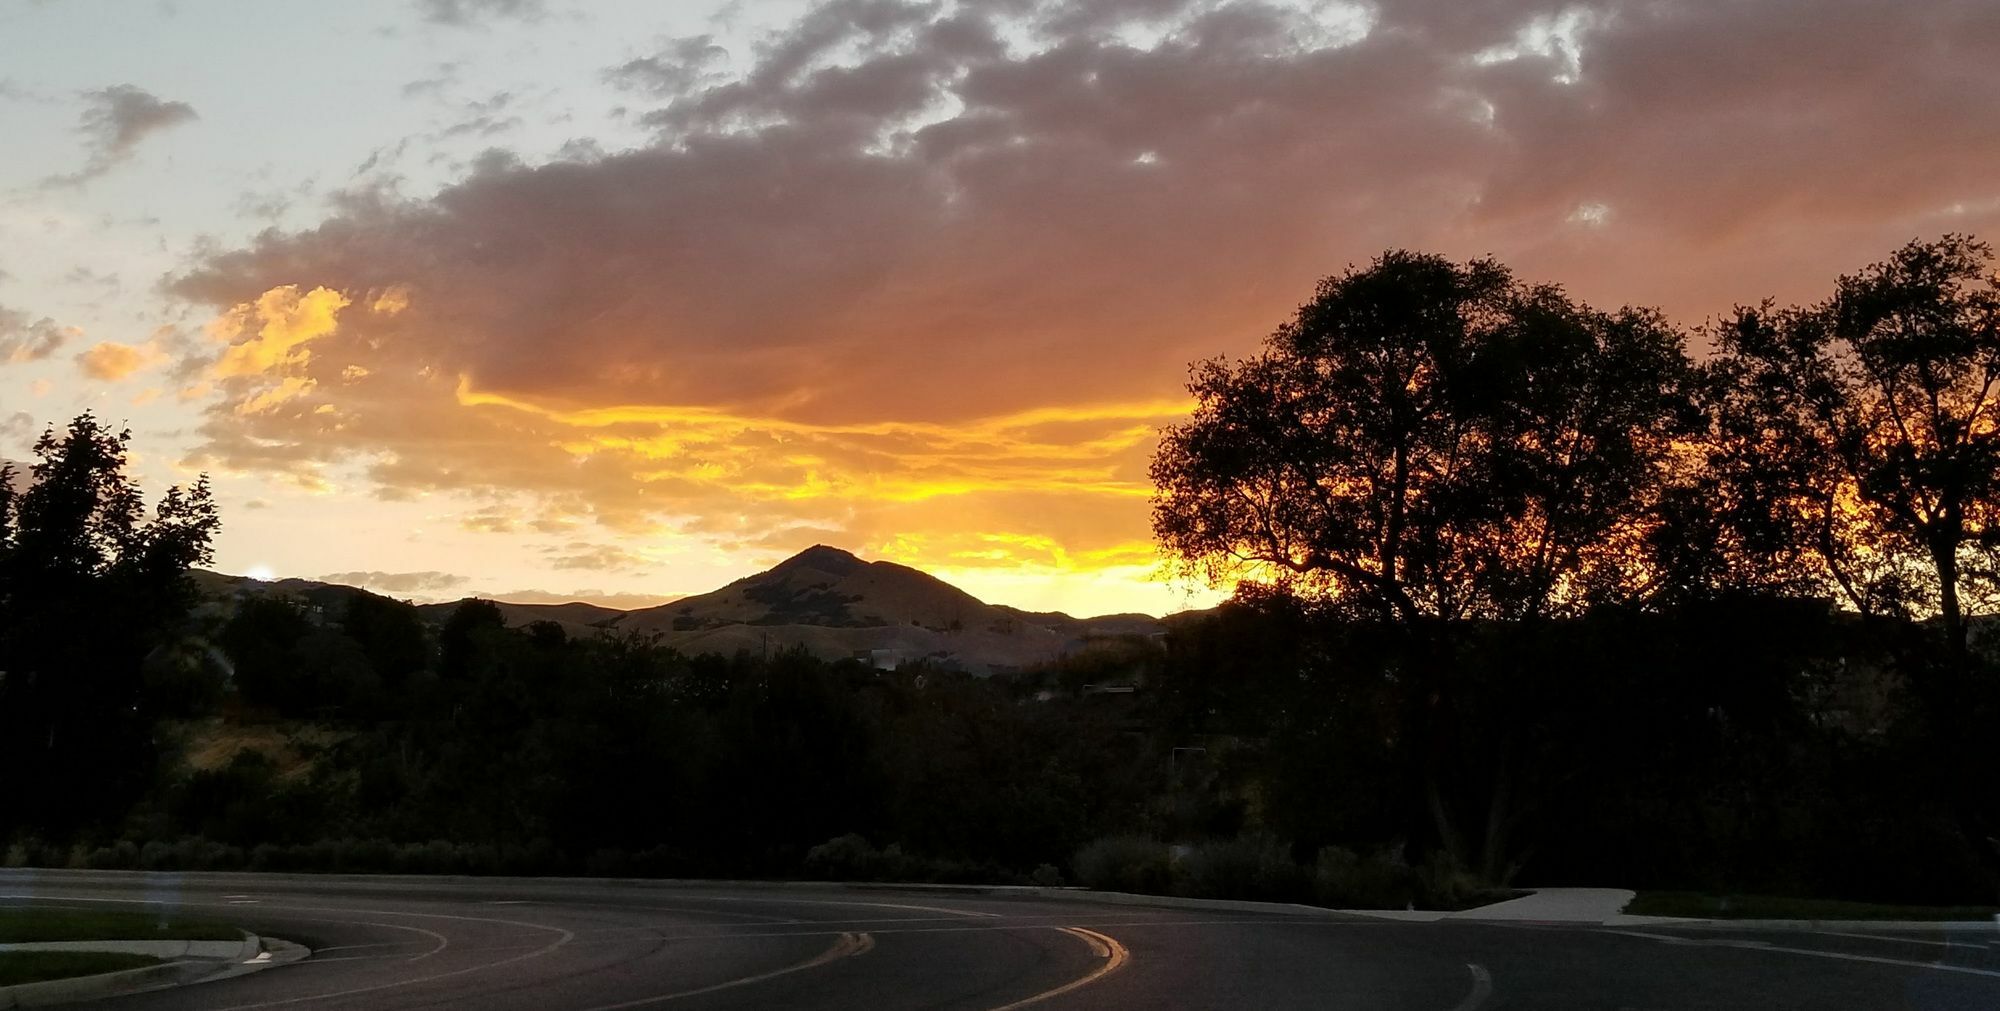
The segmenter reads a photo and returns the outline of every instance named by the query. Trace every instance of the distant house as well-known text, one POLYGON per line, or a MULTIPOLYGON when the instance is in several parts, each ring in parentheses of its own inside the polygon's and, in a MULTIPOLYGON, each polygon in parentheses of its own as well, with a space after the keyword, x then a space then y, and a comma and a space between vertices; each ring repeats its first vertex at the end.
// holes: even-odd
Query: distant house
POLYGON ((1125 682, 1087 683, 1082 686, 1082 693, 1086 695, 1120 695, 1135 694, 1138 689, 1137 682, 1125 682))
POLYGON ((894 670, 903 663, 913 659, 908 650, 892 648, 855 649, 852 658, 878 670, 894 670))

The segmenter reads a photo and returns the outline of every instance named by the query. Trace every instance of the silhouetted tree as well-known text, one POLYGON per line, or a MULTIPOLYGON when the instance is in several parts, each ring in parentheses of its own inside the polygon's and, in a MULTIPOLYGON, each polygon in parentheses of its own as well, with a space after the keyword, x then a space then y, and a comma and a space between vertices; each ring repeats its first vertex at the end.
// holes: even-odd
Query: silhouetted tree
POLYGON ((313 629, 300 602, 285 596, 250 595, 242 599, 218 635, 218 642, 231 660, 234 687, 242 701, 289 715, 307 715, 318 703, 317 691, 304 680, 299 664, 299 645, 313 629))
POLYGON ((453 610, 440 631, 439 676, 447 680, 462 680, 472 675, 478 662, 475 652, 480 634, 504 629, 506 625, 504 615, 493 601, 469 597, 460 602, 453 610))
POLYGON ((1647 536, 1677 436, 1695 429, 1694 371, 1677 333, 1652 311, 1597 312, 1551 287, 1527 286, 1490 259, 1458 265, 1436 256, 1394 251, 1361 270, 1328 279, 1255 359, 1199 363, 1189 386, 1197 402, 1191 421, 1167 431, 1152 465, 1155 533, 1168 554, 1210 579, 1263 578, 1405 631, 1409 726, 1437 842, 1454 855, 1471 857, 1455 806, 1473 807, 1485 829, 1477 858, 1489 874, 1504 874, 1511 748, 1470 762, 1492 785, 1455 791, 1446 782, 1447 753, 1455 741, 1453 625, 1469 619, 1531 620, 1578 612, 1593 602, 1642 599, 1655 587, 1657 570, 1646 558, 1647 536))
MULTIPOLYGON (((1725 392, 1719 404, 1713 463, 1747 568, 1786 573, 1844 599, 1864 615, 1937 620, 1944 649, 1919 682, 1944 746, 1943 765, 1955 771, 1989 765, 1981 720, 1991 715, 1991 676, 1981 678, 1969 645, 1968 615, 2000 605, 2000 290, 1996 290, 1991 248, 1969 237, 1950 235, 1933 242, 1913 242, 1857 274, 1840 278, 1832 298, 1807 308, 1775 309, 1770 305, 1741 309, 1716 333, 1725 392)), ((1960 785, 1968 831, 1987 843, 1988 858, 2000 869, 2000 805, 1989 776, 1975 775, 1960 785)))
POLYGON ((395 692, 411 677, 429 666, 430 649, 425 627, 416 608, 408 603, 366 593, 356 593, 349 600, 340 621, 343 631, 360 645, 374 673, 386 691, 395 692))
POLYGON ((127 432, 111 430, 87 413, 59 433, 51 427, 38 441, 26 491, 13 492, 11 472, 1 468, 0 521, 0 719, 0 810, 23 826, 60 833, 123 813, 154 767, 143 675, 144 658, 184 620, 196 596, 186 570, 207 560, 218 519, 205 477, 188 489, 171 488, 147 518, 140 489, 126 471, 127 432))

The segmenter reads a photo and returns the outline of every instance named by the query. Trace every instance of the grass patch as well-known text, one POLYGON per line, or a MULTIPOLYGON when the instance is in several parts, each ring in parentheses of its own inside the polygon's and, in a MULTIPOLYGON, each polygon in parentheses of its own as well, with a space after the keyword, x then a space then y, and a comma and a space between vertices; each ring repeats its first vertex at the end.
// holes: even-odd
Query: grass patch
POLYGON ((224 924, 207 921, 172 917, 153 912, 59 908, 18 907, 0 907, 0 943, 96 940, 240 940, 242 932, 224 924))
POLYGON ((0 952, 0 986, 6 986, 134 969, 158 964, 161 959, 135 954, 87 952, 0 952))
POLYGON ((1933 906, 1901 905, 1750 895, 1712 895, 1690 892, 1640 892, 1623 910, 1629 914, 1714 919, 1878 920, 1943 921, 1990 921, 2000 913, 2000 906, 1933 906))

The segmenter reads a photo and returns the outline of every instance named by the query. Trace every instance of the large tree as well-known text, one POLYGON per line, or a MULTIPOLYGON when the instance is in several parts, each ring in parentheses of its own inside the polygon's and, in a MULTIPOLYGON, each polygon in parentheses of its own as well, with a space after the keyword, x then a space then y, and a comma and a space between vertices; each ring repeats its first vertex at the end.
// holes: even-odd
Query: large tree
MULTIPOLYGON (((1712 455, 1717 484, 1744 570, 1789 573, 1793 580, 1844 600, 1863 615, 1934 623, 1940 648, 1931 663, 1911 665, 1944 751, 1941 765, 1957 771, 1986 765, 1978 721, 1991 715, 1993 686, 1971 650, 1970 617, 2000 605, 2000 303, 1990 247, 1968 236, 1948 235, 1933 242, 1910 242, 1883 261, 1839 280, 1831 298, 1804 308, 1742 307, 1716 331, 1717 371, 1723 382, 1712 455)), ((2000 868, 2000 799, 1987 776, 1959 777, 1956 793, 1965 827, 2000 868)))
POLYGON ((1716 331, 1717 367, 1727 383, 1718 410, 1715 468, 1728 477, 1729 502, 1758 565, 1798 567, 1863 614, 1938 619, 1948 648, 1962 657, 1967 647, 1967 615, 2000 604, 2000 599, 2000 312, 1989 247, 1966 236, 1947 236, 1934 242, 1907 244, 1881 263, 1839 280, 1834 296, 1808 308, 1742 307, 1716 331))
POLYGON ((1250 360, 1199 362, 1189 387, 1197 402, 1191 421, 1167 430, 1153 464, 1155 533, 1170 555, 1217 582, 1247 577, 1276 581, 1397 622, 1549 616, 1598 600, 1643 596, 1656 581, 1641 552, 1662 477, 1674 459, 1674 439, 1693 427, 1692 370, 1678 334, 1650 310, 1595 311, 1551 287, 1525 286, 1492 260, 1455 264, 1437 256, 1391 251, 1364 269, 1333 277, 1250 360))
POLYGON ((13 469, 0 467, 0 812, 18 828, 63 833, 122 813, 147 782, 152 754, 142 672, 146 656, 184 621, 195 597, 186 572, 207 559, 218 519, 205 477, 188 489, 170 488, 148 518, 140 489, 126 471, 128 432, 111 430, 86 413, 60 433, 51 428, 39 439, 25 490, 16 490, 13 469))
POLYGON ((1452 788, 1446 753, 1457 746, 1454 630, 1470 619, 1536 620, 1569 614, 1598 601, 1644 599, 1662 580, 1646 549, 1677 438, 1695 427, 1692 368, 1678 333, 1650 310, 1599 312, 1550 287, 1526 285, 1490 259, 1458 264, 1437 256, 1397 251, 1321 283, 1315 296, 1249 360, 1200 362, 1192 373, 1193 417, 1166 432, 1153 464, 1155 533, 1168 555, 1211 580, 1263 579, 1404 631, 1408 669, 1395 676, 1410 700, 1409 735, 1438 845, 1504 876, 1510 811, 1506 742, 1497 755, 1459 756, 1458 766, 1496 766, 1481 789, 1452 788), (1462 837, 1466 821, 1483 829, 1477 855, 1462 837))

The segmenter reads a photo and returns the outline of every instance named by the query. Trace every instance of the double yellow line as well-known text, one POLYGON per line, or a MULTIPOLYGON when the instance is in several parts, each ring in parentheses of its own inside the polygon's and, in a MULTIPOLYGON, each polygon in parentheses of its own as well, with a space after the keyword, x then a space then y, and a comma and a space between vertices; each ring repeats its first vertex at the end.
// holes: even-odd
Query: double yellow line
POLYGON ((1113 937, 1078 926, 1054 928, 1083 940, 1104 963, 1088 974, 1057 987, 989 1010, 992 1011, 1011 1011, 1046 1001, 1072 992, 1087 986, 1109 975, 1124 966, 1130 959, 1129 950, 1113 937))

